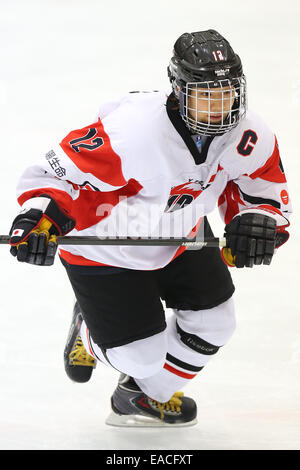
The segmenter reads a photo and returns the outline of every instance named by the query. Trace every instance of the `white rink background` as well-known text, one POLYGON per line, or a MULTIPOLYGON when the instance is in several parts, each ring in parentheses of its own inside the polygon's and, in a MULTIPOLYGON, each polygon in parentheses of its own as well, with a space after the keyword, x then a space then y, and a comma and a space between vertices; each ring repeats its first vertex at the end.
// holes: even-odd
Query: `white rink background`
MULTIPOLYGON (((18 264, 9 254, 7 246, 1 246, 0 345, 0 449, 300 449, 300 355, 299 242, 300 220, 298 211, 300 158, 298 139, 300 130, 299 1, 239 0, 206 2, 177 0, 127 1, 74 0, 44 1, 0 0, 0 58, 1 205, 0 233, 6 234, 18 210, 14 192, 17 180, 24 168, 50 148, 51 143, 59 140, 71 130, 91 123, 101 102, 125 91, 169 88, 166 69, 175 39, 182 33, 213 28, 225 35, 242 58, 248 79, 250 106, 263 116, 277 134, 294 206, 290 241, 278 253, 270 267, 264 266, 249 270, 231 270, 237 288, 235 298, 238 324, 235 336, 185 390, 186 394, 194 397, 198 404, 198 425, 187 429, 114 429, 103 424, 110 408, 110 397, 118 377, 117 372, 99 364, 91 381, 86 385, 74 384, 65 376, 62 359, 73 303, 73 293, 59 259, 51 269, 18 264)), ((210 219, 216 235, 223 235, 223 226, 216 211, 210 219)))

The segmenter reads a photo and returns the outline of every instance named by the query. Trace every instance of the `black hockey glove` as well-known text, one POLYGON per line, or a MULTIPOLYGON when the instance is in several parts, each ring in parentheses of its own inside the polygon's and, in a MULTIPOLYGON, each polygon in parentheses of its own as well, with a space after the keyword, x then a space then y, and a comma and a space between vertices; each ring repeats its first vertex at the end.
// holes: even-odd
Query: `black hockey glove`
POLYGON ((246 267, 251 267, 262 264, 270 265, 275 250, 276 234, 276 223, 275 219, 266 215, 255 213, 246 213, 241 215, 234 217, 230 223, 225 226, 226 247, 223 252, 224 259, 230 264, 239 268, 246 267))
POLYGON ((43 195, 26 201, 21 212, 14 220, 9 234, 10 238, 9 242, 11 246, 10 252, 14 256, 16 256, 18 261, 30 263, 31 264, 48 266, 53 264, 57 248, 57 244, 56 235, 64 235, 74 228, 76 222, 60 209, 55 201, 47 195, 43 195))

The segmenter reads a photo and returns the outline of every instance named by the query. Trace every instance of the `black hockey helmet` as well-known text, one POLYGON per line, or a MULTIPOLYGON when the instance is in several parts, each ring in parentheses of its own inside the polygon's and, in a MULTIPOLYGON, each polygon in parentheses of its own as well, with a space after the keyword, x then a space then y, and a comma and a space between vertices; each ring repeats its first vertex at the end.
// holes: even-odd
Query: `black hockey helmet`
MULTIPOLYGON (((231 130, 246 114, 246 82, 240 58, 233 50, 227 40, 215 30, 207 30, 198 32, 182 34, 175 43, 173 56, 168 67, 168 73, 174 93, 179 100, 181 116, 191 131, 205 135, 220 135, 231 130), (188 98, 191 94, 191 90, 200 89, 208 90, 208 99, 214 99, 214 89, 220 98, 220 92, 225 88, 228 95, 228 89, 232 89, 233 96, 231 109, 228 114, 222 113, 221 122, 217 123, 211 120, 210 103, 207 103, 207 122, 202 122, 192 118, 189 107, 188 98)), ((223 111, 223 94, 222 96, 222 107, 223 111)))

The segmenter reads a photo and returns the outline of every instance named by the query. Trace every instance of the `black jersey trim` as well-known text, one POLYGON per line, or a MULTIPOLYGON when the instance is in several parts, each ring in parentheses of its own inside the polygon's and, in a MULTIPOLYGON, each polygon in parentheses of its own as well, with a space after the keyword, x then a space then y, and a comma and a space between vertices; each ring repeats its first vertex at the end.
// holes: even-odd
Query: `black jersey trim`
POLYGON ((215 136, 208 136, 206 140, 200 153, 189 131, 181 117, 178 108, 178 101, 172 92, 167 99, 166 108, 168 116, 175 129, 179 134, 188 148, 194 160, 196 165, 203 164, 206 160, 209 148, 215 136))
POLYGON ((266 204, 274 206, 276 208, 280 209, 281 205, 280 203, 274 200, 260 197, 256 197, 249 195, 245 193, 238 187, 242 195, 244 200, 252 204, 266 204))
POLYGON ((192 365, 180 360, 177 358, 168 353, 167 352, 166 359, 167 361, 173 364, 186 370, 194 372, 198 372, 202 370, 204 366, 198 367, 192 365))

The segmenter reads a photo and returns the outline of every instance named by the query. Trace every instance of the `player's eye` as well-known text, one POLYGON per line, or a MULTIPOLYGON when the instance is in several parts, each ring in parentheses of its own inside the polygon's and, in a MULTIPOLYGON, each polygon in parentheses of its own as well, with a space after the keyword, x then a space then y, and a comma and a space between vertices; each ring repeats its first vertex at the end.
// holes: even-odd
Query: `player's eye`
POLYGON ((230 90, 226 91, 224 91, 223 94, 223 98, 227 100, 230 100, 234 95, 232 91, 230 90))

